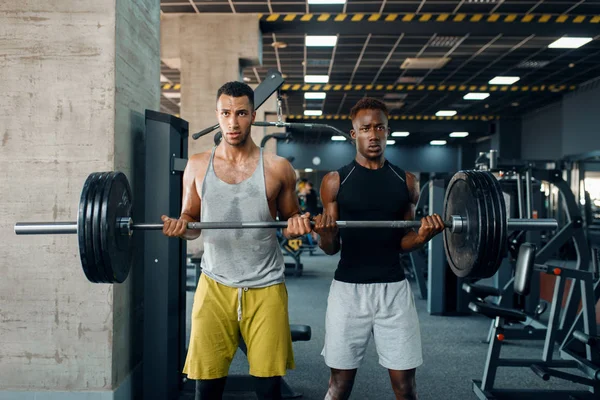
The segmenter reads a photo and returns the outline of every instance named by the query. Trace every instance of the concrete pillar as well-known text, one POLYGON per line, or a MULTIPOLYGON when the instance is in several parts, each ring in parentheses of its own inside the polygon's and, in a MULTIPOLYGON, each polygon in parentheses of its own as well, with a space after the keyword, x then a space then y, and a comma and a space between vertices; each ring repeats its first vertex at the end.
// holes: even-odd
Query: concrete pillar
POLYGON ((0 209, 0 359, 0 399, 45 399, 68 398, 104 399, 129 398, 142 362, 140 331, 143 304, 139 289, 140 281, 131 277, 121 285, 92 284, 86 280, 79 261, 77 235, 15 236, 12 228, 16 221, 76 221, 80 192, 87 176, 94 171, 121 170, 129 176, 135 195, 142 184, 137 164, 144 141, 144 109, 158 110, 160 94, 159 78, 160 0, 36 1, 5 0, 0 3, 0 39, 3 55, 0 59, 0 80, 3 86, 0 101, 0 187, 3 205, 0 209))
MULTIPOLYGON (((218 122, 215 113, 216 95, 217 91, 226 81, 242 80, 241 71, 244 66, 259 65, 262 61, 262 37, 259 27, 259 15, 251 14, 166 14, 161 17, 161 59, 172 68, 179 68, 181 72, 181 118, 189 122, 190 133, 197 132, 218 122)), ((213 135, 209 134, 197 140, 190 139, 189 151, 190 155, 210 149, 213 145, 213 135)))

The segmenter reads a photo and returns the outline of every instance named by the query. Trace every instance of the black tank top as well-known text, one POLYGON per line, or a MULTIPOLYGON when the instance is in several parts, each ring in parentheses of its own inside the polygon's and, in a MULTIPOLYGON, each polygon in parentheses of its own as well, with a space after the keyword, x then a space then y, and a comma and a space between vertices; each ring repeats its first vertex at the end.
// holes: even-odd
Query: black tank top
MULTIPOLYGON (((340 178, 340 186, 337 196, 339 219, 343 221, 378 220, 404 220, 404 215, 409 205, 409 197, 405 171, 393 165, 386 160, 382 168, 373 170, 364 167, 354 161, 338 170, 340 178)), ((335 280, 351 283, 373 283, 396 282, 406 278, 400 263, 400 242, 405 230, 385 228, 341 228, 340 232, 341 242, 341 258, 335 273, 335 280)))

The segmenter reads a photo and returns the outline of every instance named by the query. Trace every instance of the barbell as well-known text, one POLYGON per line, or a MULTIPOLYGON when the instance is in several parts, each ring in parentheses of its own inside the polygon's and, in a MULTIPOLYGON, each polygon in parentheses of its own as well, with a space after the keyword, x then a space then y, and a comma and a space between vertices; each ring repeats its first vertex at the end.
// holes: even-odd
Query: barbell
MULTIPOLYGON (((88 280, 95 283, 121 283, 127 278, 133 261, 132 235, 135 230, 163 230, 163 224, 135 223, 132 219, 132 195, 130 185, 123 172, 95 172, 88 176, 81 192, 76 222, 17 222, 14 228, 16 235, 61 234, 77 234, 82 267, 88 280)), ((503 195, 499 182, 491 173, 484 171, 459 171, 450 180, 445 196, 443 217, 447 228, 442 235, 449 266, 458 277, 486 278, 495 274, 507 249, 507 230, 556 230, 559 224, 553 219, 508 219, 503 195)), ((285 228, 288 221, 256 222, 225 222, 188 222, 188 229, 248 229, 285 228)), ((390 228, 395 229, 420 228, 421 221, 336 221, 341 229, 375 228, 382 229, 390 228)))

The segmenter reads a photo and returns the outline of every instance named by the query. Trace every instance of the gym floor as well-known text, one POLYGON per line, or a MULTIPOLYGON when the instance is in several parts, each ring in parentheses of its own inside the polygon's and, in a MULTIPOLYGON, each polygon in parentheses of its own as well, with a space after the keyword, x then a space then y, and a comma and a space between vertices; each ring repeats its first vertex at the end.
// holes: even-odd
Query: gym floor
MULTIPOLYGON (((477 399, 471 388, 473 379, 481 379, 488 346, 481 341, 486 337, 491 320, 476 315, 464 316, 433 316, 428 314, 426 301, 419 298, 417 285, 412 281, 413 290, 420 321, 424 358, 424 364, 416 371, 419 400, 462 399, 477 399)), ((287 373, 286 381, 297 391, 302 392, 305 400, 322 400, 327 390, 329 372, 320 354, 325 335, 324 322, 329 288, 339 257, 326 255, 318 251, 313 257, 303 253, 304 274, 300 277, 286 276, 289 299, 290 323, 311 325, 312 337, 309 342, 294 342, 296 369, 287 373)), ((372 340, 362 365, 359 369, 351 399, 394 399, 386 370, 378 364, 377 356, 372 340)), ((555 379, 544 382, 528 368, 501 368, 498 373, 497 388, 581 389, 579 385, 555 379)), ((544 344, 529 341, 513 341, 503 348, 502 357, 540 358, 544 344)), ((230 374, 248 374, 248 364, 244 355, 238 350, 230 369, 230 374)), ((255 399, 254 394, 234 394, 226 395, 224 399, 255 399)), ((192 310, 193 292, 188 292, 188 310, 192 310)), ((192 396, 183 396, 181 400, 190 400, 192 396)), ((188 314, 188 336, 189 340, 189 318, 188 314)), ((193 278, 190 271, 190 284, 193 278)))

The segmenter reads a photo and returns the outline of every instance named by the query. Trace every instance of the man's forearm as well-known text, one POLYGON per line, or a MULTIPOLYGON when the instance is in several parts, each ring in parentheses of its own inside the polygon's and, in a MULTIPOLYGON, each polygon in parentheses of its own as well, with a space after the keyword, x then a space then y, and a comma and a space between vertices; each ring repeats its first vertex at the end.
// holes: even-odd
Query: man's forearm
POLYGON ((401 240, 401 248, 403 252, 410 252, 418 249, 424 246, 427 242, 422 239, 415 231, 411 230, 404 235, 401 240))
POLYGON ((336 254, 340 249, 340 243, 339 234, 334 234, 330 235, 323 235, 319 236, 319 246, 326 254, 331 255, 336 254))

